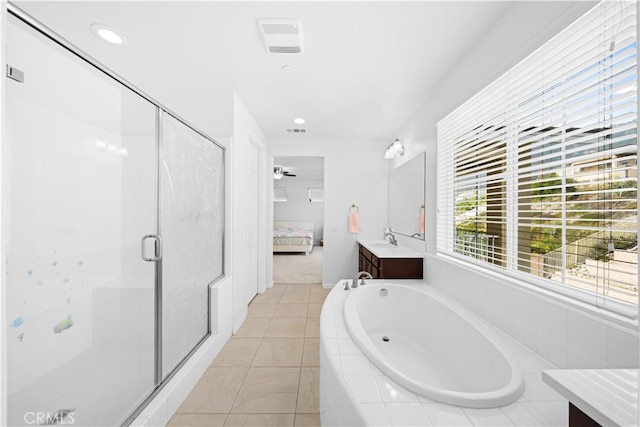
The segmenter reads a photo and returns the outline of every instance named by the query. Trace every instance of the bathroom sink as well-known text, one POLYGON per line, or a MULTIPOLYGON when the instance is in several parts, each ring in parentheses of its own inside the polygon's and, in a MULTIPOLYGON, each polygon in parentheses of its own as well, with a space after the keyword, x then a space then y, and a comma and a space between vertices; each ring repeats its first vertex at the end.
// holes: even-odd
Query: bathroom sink
POLYGON ((387 242, 375 242, 377 243, 373 243, 369 244, 370 246, 379 248, 396 249, 398 248, 398 246, 394 246, 387 242))
POLYGON ((390 258, 423 258, 423 254, 420 252, 404 246, 392 246, 389 242, 382 240, 364 241, 360 240, 358 242, 362 248, 367 248, 369 252, 379 259, 390 258))

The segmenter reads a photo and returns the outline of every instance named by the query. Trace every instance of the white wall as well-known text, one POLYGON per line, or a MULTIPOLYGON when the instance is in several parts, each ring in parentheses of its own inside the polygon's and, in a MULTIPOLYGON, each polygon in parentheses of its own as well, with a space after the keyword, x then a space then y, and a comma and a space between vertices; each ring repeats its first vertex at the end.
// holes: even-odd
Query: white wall
POLYGON ((273 221, 310 221, 314 223, 314 245, 318 245, 324 231, 324 202, 310 202, 308 188, 323 188, 324 184, 323 180, 307 180, 295 178, 284 178, 280 180, 274 180, 274 188, 283 187, 287 189, 287 202, 274 202, 273 206, 273 221))
MULTIPOLYGON (((0 273, 0 332, 0 365, 0 425, 7 425, 7 354, 6 327, 6 320, 7 314, 6 299, 5 275, 0 273)), ((4 71, 6 62, 6 0, 0 0, 0 64, 4 71)), ((5 141, 5 102, 6 98, 5 83, 6 79, 3 76, 0 80, 0 141, 5 141)), ((3 179, 4 171, 0 163, 0 200, 0 206, 5 206, 5 201, 6 193, 3 188, 5 184, 3 179)), ((4 231, 6 219, 4 215, 4 209, 0 209, 0 242, 4 242, 4 231)), ((0 271, 6 272, 4 244, 0 244, 0 271)), ((4 144, 0 144, 0 160, 4 155, 3 151, 4 144)))
POLYGON ((356 235, 348 232, 348 211, 351 204, 359 206, 360 236, 365 238, 382 239, 387 219, 387 185, 388 161, 383 158, 385 150, 390 141, 382 140, 368 140, 304 139, 274 139, 270 140, 273 156, 315 156, 324 157, 324 186, 325 190, 324 213, 324 256, 323 279, 325 285, 332 286, 341 279, 353 277, 357 272, 358 265, 356 235))
MULTIPOLYGON (((508 16, 494 27, 438 86, 429 97, 429 101, 396 133, 405 146, 405 156, 392 161, 394 166, 401 164, 421 151, 427 152, 425 212, 426 217, 425 268, 424 276, 427 283, 434 285, 562 368, 603 367, 638 367, 638 327, 631 322, 611 317, 596 310, 565 302, 560 299, 498 277, 491 276, 436 256, 436 123, 445 116, 580 16, 594 5, 577 3, 574 7, 562 15, 549 27, 541 30, 536 40, 523 40, 520 49, 512 51, 498 49, 507 37, 518 37, 519 32, 510 26, 508 16), (476 70, 476 74, 467 71, 476 70)), ((508 13, 527 14, 527 3, 515 3, 508 13)))
POLYGON ((238 96, 234 94, 234 132, 232 146, 232 159, 229 175, 231 179, 232 197, 228 202, 232 204, 231 231, 225 234, 231 239, 231 272, 233 280, 233 318, 234 332, 236 332, 246 317, 248 300, 246 256, 247 252, 246 217, 246 203, 245 196, 247 189, 246 171, 247 159, 247 149, 250 137, 260 148, 260 167, 259 176, 263 177, 259 190, 261 200, 259 204, 258 269, 258 291, 263 292, 272 282, 272 213, 272 193, 271 189, 272 177, 272 158, 267 137, 238 96))

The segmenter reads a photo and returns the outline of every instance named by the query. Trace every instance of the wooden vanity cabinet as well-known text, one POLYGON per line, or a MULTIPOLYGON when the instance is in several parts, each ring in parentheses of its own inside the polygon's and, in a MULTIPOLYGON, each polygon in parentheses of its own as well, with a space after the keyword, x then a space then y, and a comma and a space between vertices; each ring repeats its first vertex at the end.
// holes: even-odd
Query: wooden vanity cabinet
POLYGON ((569 402, 569 427, 603 427, 599 423, 594 420, 588 415, 586 414, 576 406, 569 402))
POLYGON ((374 279, 423 279, 423 258, 379 258, 365 247, 359 243, 359 271, 365 271, 370 273, 374 279))

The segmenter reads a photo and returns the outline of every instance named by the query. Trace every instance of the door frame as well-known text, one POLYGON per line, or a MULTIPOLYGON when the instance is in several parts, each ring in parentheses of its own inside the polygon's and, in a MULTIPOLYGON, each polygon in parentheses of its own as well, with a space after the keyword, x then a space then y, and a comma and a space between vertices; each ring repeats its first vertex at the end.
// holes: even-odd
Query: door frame
MULTIPOLYGON (((264 261, 262 255, 264 252, 264 241, 263 234, 265 229, 263 224, 264 218, 264 211, 263 207, 264 195, 264 184, 262 179, 264 168, 263 164, 264 152, 262 145, 250 130, 248 133, 247 150, 254 148, 256 149, 258 169, 256 176, 257 196, 257 200, 255 200, 257 212, 256 213, 256 237, 255 258, 257 262, 256 269, 256 284, 255 289, 248 286, 246 287, 247 296, 246 303, 249 304, 252 299, 259 293, 264 292, 265 288, 264 283, 261 287, 260 277, 264 277, 264 261)), ((250 249, 247 245, 246 250, 248 255, 250 249)), ((250 193, 247 190, 245 198, 250 193)), ((247 243, 249 239, 249 235, 247 232, 247 243)), ((250 283, 247 276, 247 285, 250 283)), ((249 181, 247 181, 247 189, 249 185, 249 181)), ((246 166, 250 166, 247 161, 246 166)))

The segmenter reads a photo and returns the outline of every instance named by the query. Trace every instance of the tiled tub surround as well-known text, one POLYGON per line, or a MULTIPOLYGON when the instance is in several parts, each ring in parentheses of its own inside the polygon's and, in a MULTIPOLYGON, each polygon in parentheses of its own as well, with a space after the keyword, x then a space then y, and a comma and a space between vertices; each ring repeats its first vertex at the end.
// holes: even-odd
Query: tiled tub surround
POLYGON ((527 284, 446 257, 426 254, 424 260, 425 282, 435 287, 560 368, 567 369, 638 368, 640 359, 637 323, 607 311, 583 304, 527 284))
MULTIPOLYGON (((328 295, 322 310, 320 322, 320 412, 322 425, 421 425, 425 426, 438 425, 545 426, 567 426, 567 401, 541 381, 541 371, 557 367, 509 336, 472 313, 468 313, 474 320, 493 330, 502 342, 514 355, 525 379, 525 393, 516 402, 500 408, 474 409, 448 405, 419 396, 401 387, 377 369, 364 355, 352 340, 345 326, 343 313, 344 303, 350 291, 345 291, 339 282, 328 295)), ((386 281, 390 288, 394 282, 417 288, 429 286, 418 280, 386 281)), ((468 310, 452 301, 461 310, 468 310)), ((384 281, 367 281, 372 284, 384 281)), ((473 349, 469 348, 468 352, 472 355, 473 349)))

